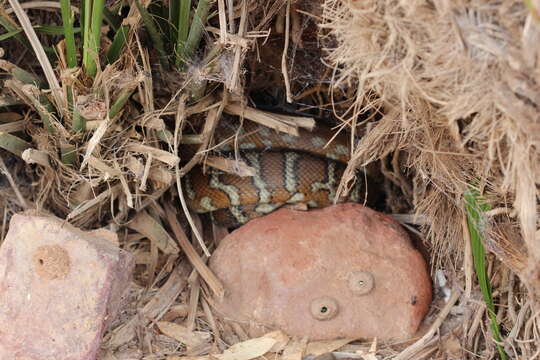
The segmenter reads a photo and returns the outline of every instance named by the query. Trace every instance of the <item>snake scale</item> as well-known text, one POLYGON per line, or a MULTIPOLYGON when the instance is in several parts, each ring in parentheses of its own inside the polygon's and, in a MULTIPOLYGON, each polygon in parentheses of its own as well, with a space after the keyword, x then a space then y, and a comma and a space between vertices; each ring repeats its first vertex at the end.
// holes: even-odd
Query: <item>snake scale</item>
MULTIPOLYGON (((204 173, 202 166, 195 166, 183 179, 183 186, 187 195, 188 208, 198 213, 210 213, 213 221, 221 226, 234 227, 247 223, 251 219, 267 214, 287 204, 305 204, 310 208, 324 207, 333 204, 338 185, 348 160, 348 136, 339 135, 327 146, 328 141, 333 138, 334 133, 330 128, 319 126, 312 131, 300 130, 298 137, 284 134, 249 121, 245 121, 241 128, 238 122, 221 121, 214 135, 216 144, 227 143, 215 149, 221 156, 233 158, 235 153, 256 171, 254 176, 242 177, 208 167, 204 173), (236 133, 237 142, 227 141, 235 137, 236 133)), ((356 184, 345 200, 358 202, 362 197, 361 184, 356 184)))

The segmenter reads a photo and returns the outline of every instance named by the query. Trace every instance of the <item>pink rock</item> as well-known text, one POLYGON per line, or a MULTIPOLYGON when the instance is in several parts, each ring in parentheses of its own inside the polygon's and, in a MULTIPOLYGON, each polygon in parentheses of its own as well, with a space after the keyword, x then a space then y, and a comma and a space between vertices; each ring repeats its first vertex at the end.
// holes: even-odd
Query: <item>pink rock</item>
POLYGON ((134 262, 131 254, 119 249, 114 240, 116 236, 111 232, 102 230, 91 232, 84 232, 57 218, 40 216, 14 215, 11 220, 8 234, 0 250, 0 360, 23 359, 88 360, 95 359, 100 344, 102 333, 122 302, 125 291, 129 285, 134 262))
POLYGON ((359 205, 348 203, 308 212, 282 209, 264 217, 254 220, 225 237, 211 258, 211 267, 226 286, 226 295, 222 303, 216 300, 215 308, 226 318, 258 325, 251 328, 253 335, 260 326, 280 329, 293 336, 308 337, 313 340, 352 338, 404 339, 413 335, 428 310, 432 298, 431 283, 426 264, 420 253, 413 247, 407 233, 390 217, 359 205))

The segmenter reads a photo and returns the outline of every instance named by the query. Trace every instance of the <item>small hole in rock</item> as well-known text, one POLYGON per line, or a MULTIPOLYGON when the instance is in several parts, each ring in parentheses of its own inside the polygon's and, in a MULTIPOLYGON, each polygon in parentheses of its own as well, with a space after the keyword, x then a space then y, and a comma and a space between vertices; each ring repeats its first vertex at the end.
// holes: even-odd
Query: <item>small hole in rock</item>
POLYGON ((325 313, 329 310, 328 309, 326 306, 323 306, 320 311, 320 312, 324 314, 325 313))
POLYGON ((42 265, 44 264, 44 260, 42 259, 38 259, 39 264, 42 265))

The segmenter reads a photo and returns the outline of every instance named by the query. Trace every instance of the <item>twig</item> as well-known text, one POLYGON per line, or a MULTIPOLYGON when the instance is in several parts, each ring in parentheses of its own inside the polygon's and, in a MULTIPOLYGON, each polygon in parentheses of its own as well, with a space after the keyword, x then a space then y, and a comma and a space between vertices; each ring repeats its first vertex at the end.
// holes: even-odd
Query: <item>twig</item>
POLYGON ((290 12, 291 0, 287 0, 285 22, 285 38, 284 47, 282 55, 282 64, 281 62, 283 76, 286 90, 286 94, 287 102, 290 103, 293 101, 291 91, 290 85, 290 81, 287 68, 287 59, 289 43, 290 31, 290 12))
POLYGON ((470 234, 468 230, 467 217, 463 216, 462 226, 464 246, 464 259, 465 281, 465 296, 467 299, 471 299, 472 285, 472 277, 474 270, 471 243, 470 234))
POLYGON ((298 127, 289 123, 291 122, 284 122, 282 116, 275 116, 276 114, 266 112, 246 106, 235 103, 231 103, 226 105, 224 109, 226 113, 233 115, 240 116, 274 129, 281 132, 287 133, 294 136, 299 136, 298 127))
POLYGON ((225 44, 227 40, 227 24, 225 6, 224 0, 218 0, 219 26, 220 24, 220 38, 219 42, 223 44, 225 44))
POLYGON ((105 190, 93 199, 86 201, 82 203, 78 206, 66 216, 66 220, 70 220, 81 214, 91 208, 97 205, 106 199, 107 197, 115 195, 121 188, 121 184, 118 184, 105 190))
MULTIPOLYGON (((42 9, 46 8, 55 9, 59 9, 61 8, 61 4, 57 1, 27 1, 29 2, 25 2, 20 6, 24 9, 42 9)), ((78 7, 72 5, 71 7, 71 11, 78 14, 80 12, 79 11, 78 7)), ((9 7, 6 11, 7 15, 13 13, 13 9, 9 7)))
POLYGON ((4 241, 6 233, 7 227, 8 229, 7 223, 8 209, 7 204, 4 204, 3 215, 1 232, 0 239, 0 244, 4 241))
POLYGON ((233 0, 227 0, 228 16, 229 33, 233 34, 234 32, 235 27, 234 16, 234 5, 233 0))
POLYGON ((149 153, 147 159, 146 158, 146 163, 144 169, 143 175, 140 181, 140 184, 139 189, 143 191, 146 191, 146 185, 150 170, 152 162, 153 157, 152 153, 149 153))
MULTIPOLYGON (((206 256, 211 256, 201 236, 190 215, 185 199, 181 183, 181 177, 184 175, 196 165, 202 156, 202 153, 196 153, 190 160, 181 170, 178 164, 175 165, 175 170, 177 189, 181 204, 183 210, 192 230, 198 241, 206 256)), ((185 120, 185 96, 181 96, 177 110, 174 136, 174 153, 178 155, 179 138, 184 118, 185 120)), ((211 138, 211 134, 215 128, 217 121, 217 116, 213 115, 216 111, 213 109, 209 111, 203 132, 203 134, 206 138, 200 148, 203 149, 207 147, 211 138)))
POLYGON ((195 329, 195 325, 199 300, 200 296, 201 288, 200 282, 197 275, 199 273, 195 272, 194 274, 195 276, 193 281, 191 282, 189 302, 189 309, 188 316, 186 320, 186 326, 189 332, 191 332, 195 329))
POLYGON ((20 206, 24 209, 28 209, 29 207, 26 201, 20 192, 7 167, 4 162, 2 157, 0 155, 0 162, 1 172, 3 172, 6 177, 16 196, 18 200, 20 206))
MULTIPOLYGON (((218 121, 220 115, 222 111, 225 106, 224 103, 226 103, 226 98, 224 98, 221 105, 218 109, 213 108, 208 111, 207 118, 203 130, 202 137, 203 135, 202 143, 197 152, 178 172, 178 176, 181 178, 186 174, 201 160, 204 155, 204 152, 207 148, 209 144, 218 121)), ((175 146, 177 146, 177 140, 180 134, 177 134, 175 128, 175 146)))
POLYGON ((180 160, 178 156, 167 151, 163 150, 150 146, 140 144, 133 141, 128 143, 125 147, 126 150, 136 152, 143 154, 151 154, 155 159, 167 164, 172 167, 178 164, 180 160))
POLYGON ((18 0, 8 0, 15 13, 31 44, 42 67, 48 82, 57 106, 56 107, 59 112, 63 113, 66 108, 66 104, 62 95, 60 86, 50 62, 35 32, 27 15, 21 6, 18 0))
POLYGON ((177 220, 174 210, 167 203, 166 208, 167 219, 172 230, 177 240, 190 262, 212 290, 218 298, 223 298, 225 291, 221 282, 209 268, 189 241, 177 220))
MULTIPOLYGON (((243 50, 241 46, 237 46, 235 50, 235 55, 231 75, 227 80, 226 85, 227 89, 233 92, 236 90, 238 85, 240 65, 242 52, 243 50)), ((238 31, 237 36, 241 38, 244 37, 247 20, 247 7, 246 0, 242 0, 241 16, 238 31)))
POLYGON ((206 318, 211 330, 211 331, 214 336, 214 343, 217 344, 221 341, 219 328, 218 327, 209 305, 207 301, 203 298, 201 301, 206 318))
POLYGON ((234 160, 221 157, 213 156, 209 156, 206 160, 205 165, 212 167, 216 169, 242 177, 251 177, 256 175, 256 171, 253 167, 249 166, 242 160, 238 159, 234 160))

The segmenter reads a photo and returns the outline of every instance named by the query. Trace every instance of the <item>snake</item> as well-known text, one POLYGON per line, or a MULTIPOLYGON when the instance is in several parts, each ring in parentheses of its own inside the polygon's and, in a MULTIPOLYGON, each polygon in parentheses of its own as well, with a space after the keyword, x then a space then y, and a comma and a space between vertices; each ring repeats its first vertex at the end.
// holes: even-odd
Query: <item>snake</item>
MULTIPOLYGON (((262 125, 249 121, 225 121, 221 120, 214 133, 215 143, 220 144, 213 151, 225 157, 234 159, 238 157, 254 170, 253 176, 241 176, 209 167, 205 168, 201 165, 195 166, 183 179, 187 205, 193 211, 200 214, 208 213, 215 224, 230 228, 238 227, 255 218, 261 217, 287 205, 295 205, 302 204, 308 208, 322 208, 333 204, 336 199, 336 191, 349 158, 349 137, 342 133, 337 134, 329 127, 320 125, 311 130, 299 129, 298 136, 281 133, 262 125), (235 142, 228 140, 235 138, 235 142)), ((363 185, 358 181, 343 201, 360 202, 363 185)))

